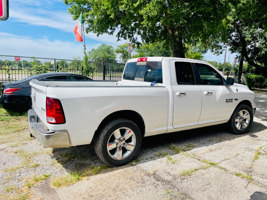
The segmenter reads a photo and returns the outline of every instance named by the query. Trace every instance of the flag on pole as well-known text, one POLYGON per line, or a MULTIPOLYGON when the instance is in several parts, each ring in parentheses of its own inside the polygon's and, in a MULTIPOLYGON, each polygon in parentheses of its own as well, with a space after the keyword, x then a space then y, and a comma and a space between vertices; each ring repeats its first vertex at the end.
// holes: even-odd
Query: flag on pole
POLYGON ((83 33, 83 29, 82 25, 83 23, 82 16, 82 12, 79 17, 78 23, 75 25, 73 32, 74 32, 76 36, 76 40, 80 42, 83 42, 82 31, 83 33))

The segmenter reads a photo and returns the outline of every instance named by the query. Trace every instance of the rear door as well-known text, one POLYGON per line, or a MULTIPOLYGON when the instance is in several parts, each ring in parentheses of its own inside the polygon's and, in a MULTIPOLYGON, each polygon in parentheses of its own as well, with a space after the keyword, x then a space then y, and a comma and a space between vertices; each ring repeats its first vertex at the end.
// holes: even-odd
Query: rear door
POLYGON ((173 127, 177 129, 179 128, 192 126, 197 125, 200 115, 201 110, 202 98, 201 99, 202 94, 198 87, 197 88, 192 64, 190 62, 180 61, 171 60, 171 73, 173 74, 172 79, 173 91, 173 127))

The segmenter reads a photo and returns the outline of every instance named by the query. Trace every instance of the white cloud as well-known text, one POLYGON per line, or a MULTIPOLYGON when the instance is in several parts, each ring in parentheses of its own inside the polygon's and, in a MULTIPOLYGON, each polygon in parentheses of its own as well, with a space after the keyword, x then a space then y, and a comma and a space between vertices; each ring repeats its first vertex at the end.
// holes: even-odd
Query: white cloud
POLYGON ((26 23, 31 25, 40 26, 44 26, 61 30, 61 31, 70 32, 73 30, 69 28, 72 27, 74 27, 75 23, 76 22, 73 22, 70 16, 63 12, 57 13, 52 15, 50 14, 52 13, 47 12, 47 16, 51 16, 49 18, 47 17, 39 16, 31 14, 29 14, 23 11, 16 11, 12 9, 10 9, 10 17, 14 19, 15 21, 20 22, 26 23))
MULTIPOLYGON (((26 0, 27 1, 19 0, 15 0, 14 6, 10 6, 10 18, 16 22, 25 23, 29 25, 36 26, 42 26, 56 29, 61 31, 68 32, 73 32, 74 27, 77 22, 72 20, 72 16, 67 11, 54 11, 50 9, 45 9, 45 5, 46 1, 42 1, 26 0)), ((98 36, 93 33, 87 33, 85 38, 96 40, 105 43, 113 45, 118 45, 122 44, 128 41, 124 40, 118 41, 116 35, 111 35, 105 34, 98 36)), ((52 5, 51 1, 47 1, 51 3, 52 5)))
MULTIPOLYGON (((38 39, 22 36, 14 35, 6 33, 0 33, 0 42, 1 46, 0 51, 0 55, 7 55, 30 56, 40 57, 57 58, 72 59, 77 57, 82 58, 83 56, 83 48, 81 43, 64 41, 56 40, 53 41, 46 38, 38 39)), ((100 44, 96 44, 98 45, 91 46, 87 50, 95 48, 100 44)))

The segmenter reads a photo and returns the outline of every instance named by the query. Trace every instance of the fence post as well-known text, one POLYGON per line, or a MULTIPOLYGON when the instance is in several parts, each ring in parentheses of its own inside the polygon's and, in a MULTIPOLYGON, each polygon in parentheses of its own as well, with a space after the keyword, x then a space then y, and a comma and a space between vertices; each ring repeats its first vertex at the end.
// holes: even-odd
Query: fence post
POLYGON ((56 68, 56 59, 54 59, 54 71, 55 73, 57 69, 56 68))
POLYGON ((102 64, 103 70, 103 80, 105 80, 105 76, 106 70, 105 62, 103 60, 102 64))
POLYGON ((109 77, 110 75, 109 80, 111 80, 111 69, 110 65, 112 64, 109 64, 109 77))

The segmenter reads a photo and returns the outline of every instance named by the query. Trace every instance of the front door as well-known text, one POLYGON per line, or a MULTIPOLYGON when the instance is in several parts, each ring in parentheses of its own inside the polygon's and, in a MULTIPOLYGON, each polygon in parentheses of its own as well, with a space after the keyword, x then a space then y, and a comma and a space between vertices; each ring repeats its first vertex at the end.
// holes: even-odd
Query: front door
POLYGON ((232 95, 231 88, 224 85, 224 81, 221 75, 211 67, 205 64, 195 63, 194 66, 198 87, 201 93, 202 103, 202 107, 201 114, 199 120, 199 124, 211 123, 223 121, 228 120, 231 115, 234 108, 233 100, 232 95))

